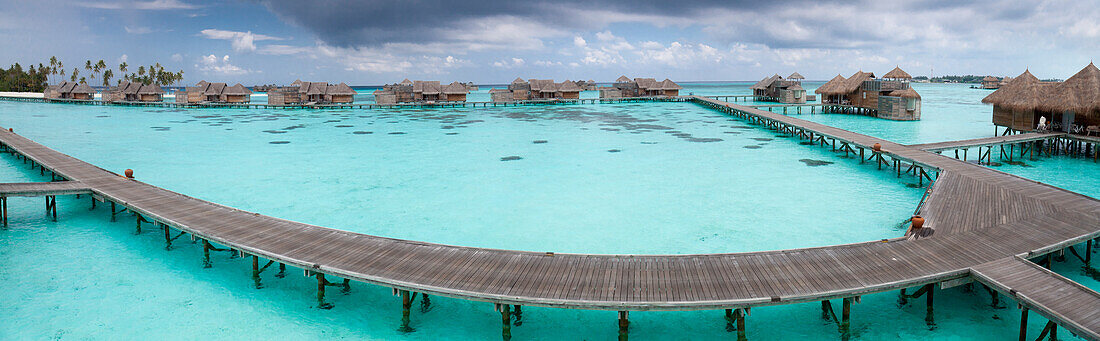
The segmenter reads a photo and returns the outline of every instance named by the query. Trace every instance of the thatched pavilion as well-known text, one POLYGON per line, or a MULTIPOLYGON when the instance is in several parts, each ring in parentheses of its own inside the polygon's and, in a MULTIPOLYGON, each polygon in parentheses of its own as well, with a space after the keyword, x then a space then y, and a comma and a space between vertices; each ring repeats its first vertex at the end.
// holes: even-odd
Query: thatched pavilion
POLYGON ((596 88, 600 93, 600 98, 622 98, 652 96, 678 96, 681 86, 667 78, 662 81, 658 81, 654 78, 636 78, 632 80, 625 76, 621 76, 614 81, 610 87, 600 87, 596 88))
POLYGON ((49 99, 65 99, 88 100, 93 100, 96 92, 95 90, 85 83, 67 82, 62 82, 58 84, 49 86, 43 92, 44 98, 49 99))
POLYGON ((981 84, 983 89, 998 89, 1001 85, 1001 80, 995 77, 991 76, 986 76, 981 80, 981 84))
MULTIPOLYGON (((383 104, 389 104, 411 102, 459 101, 465 101, 471 85, 455 81, 446 85, 442 85, 440 81, 412 81, 406 79, 399 83, 385 85, 380 89, 375 91, 374 94, 376 103, 383 104)), ((346 90, 352 90, 342 83, 338 87, 346 87, 346 90)))
POLYGON ((841 112, 867 115, 894 120, 920 120, 921 99, 919 94, 910 87, 911 75, 897 67, 879 79, 872 73, 859 71, 847 78, 839 75, 818 88, 815 92, 822 95, 822 103, 841 105, 833 109, 841 112))
POLYGON ((801 83, 804 77, 795 71, 786 80, 777 74, 760 81, 749 87, 753 90, 754 101, 766 101, 783 103, 798 104, 806 103, 807 99, 805 90, 802 88, 801 83))
POLYGON ((1030 131, 1036 129, 1041 117, 1045 117, 1050 130, 1084 134, 1100 134, 1100 69, 1091 63, 1064 82, 1042 82, 1027 70, 1022 74, 983 99, 982 103, 993 104, 993 122, 995 126, 1007 128, 1009 132, 1014 131, 1030 131))

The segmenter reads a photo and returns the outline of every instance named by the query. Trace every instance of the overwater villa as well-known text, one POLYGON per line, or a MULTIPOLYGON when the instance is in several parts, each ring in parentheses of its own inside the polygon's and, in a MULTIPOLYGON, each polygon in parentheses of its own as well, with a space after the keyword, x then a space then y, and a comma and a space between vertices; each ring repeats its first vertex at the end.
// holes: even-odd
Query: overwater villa
POLYGON ((456 81, 446 85, 442 85, 440 81, 411 81, 406 79, 399 83, 386 85, 381 89, 372 92, 375 97, 375 102, 379 104, 390 104, 412 102, 465 102, 470 89, 469 84, 461 83, 456 81))
POLYGON ((760 101, 775 102, 791 104, 802 104, 807 102, 806 92, 801 84, 805 77, 796 72, 784 79, 777 74, 763 79, 750 87, 753 91, 754 101, 760 101))
POLYGON ((663 81, 658 82, 653 78, 636 78, 632 80, 628 78, 624 75, 619 77, 610 87, 599 87, 600 94, 600 98, 619 98, 640 97, 663 96, 678 96, 678 91, 683 88, 667 78, 663 81))
POLYGON ((58 84, 47 86, 43 93, 44 98, 49 99, 64 99, 87 100, 93 100, 96 92, 94 89, 85 83, 67 82, 62 82, 58 84))
POLYGON ((985 76, 981 81, 981 87, 984 89, 999 89, 1002 84, 1001 79, 991 76, 985 76))
POLYGON ((996 127, 1006 128, 1006 132, 1019 131, 1057 131, 1077 134, 1100 135, 1100 69, 1091 63, 1064 82, 1042 82, 1027 70, 983 99, 982 102, 993 105, 992 121, 996 127))
POLYGON ((345 83, 335 84, 330 84, 326 82, 305 82, 297 80, 288 86, 272 89, 268 91, 268 104, 276 105, 297 104, 341 104, 352 103, 357 92, 345 83))
POLYGON ((159 102, 163 100, 163 96, 165 92, 159 85, 153 84, 145 84, 138 82, 121 81, 117 86, 111 88, 103 93, 103 100, 109 102, 159 102))
POLYGON ((560 83, 556 83, 551 79, 530 79, 525 82, 522 78, 518 78, 508 85, 507 89, 494 89, 490 90, 490 94, 492 102, 502 102, 541 99, 579 99, 581 91, 588 86, 588 82, 566 80, 560 83))
POLYGON ((250 103, 250 97, 253 92, 239 83, 228 87, 226 83, 212 83, 202 80, 192 87, 188 87, 183 91, 176 92, 176 103, 250 103))
POLYGON ((920 120, 921 98, 919 94, 910 87, 911 75, 897 67, 879 79, 872 73, 860 71, 847 78, 838 75, 814 91, 822 96, 822 103, 839 105, 834 110, 843 112, 868 115, 891 120, 920 120))

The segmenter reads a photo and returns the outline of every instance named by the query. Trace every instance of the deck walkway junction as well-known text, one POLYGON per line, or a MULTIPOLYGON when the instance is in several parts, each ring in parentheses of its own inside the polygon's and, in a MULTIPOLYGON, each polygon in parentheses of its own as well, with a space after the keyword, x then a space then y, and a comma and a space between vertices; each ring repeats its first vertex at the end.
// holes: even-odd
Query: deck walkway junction
MULTIPOLYGON (((725 309, 727 326, 745 340, 747 314, 752 307, 821 301, 824 309, 834 299, 843 300, 843 322, 838 321, 842 338, 847 338, 851 305, 863 295, 921 286, 930 304, 936 284, 946 287, 975 279, 974 271, 1016 257, 1039 258, 1100 237, 1100 201, 1072 192, 927 151, 809 121, 698 96, 681 97, 761 126, 860 156, 860 162, 871 161, 903 174, 934 182, 916 210, 936 232, 933 236, 914 240, 904 238, 811 248, 743 253, 681 255, 603 255, 518 251, 445 245, 367 235, 295 222, 248 212, 190 197, 119 175, 54 150, 5 129, 0 130, 0 149, 15 154, 66 182, 74 190, 88 188, 94 199, 109 204, 114 218, 117 205, 133 213, 139 230, 144 221, 164 230, 166 243, 171 243, 172 229, 201 239, 204 251, 217 250, 216 243, 252 257, 254 280, 272 263, 301 268, 318 282, 318 307, 328 307, 323 291, 333 277, 390 287, 402 299, 402 328, 408 328, 410 306, 418 294, 425 299, 429 294, 491 303, 502 316, 503 339, 510 339, 510 313, 526 306, 618 311, 621 338, 627 337, 629 311, 725 309), (261 268, 260 258, 270 261, 261 268)), ((1100 314, 1076 315, 1058 310, 1061 306, 1038 301, 1051 310, 1049 319, 1084 337, 1100 340, 1100 314)), ((996 281, 1030 275, 1031 270, 1008 270, 989 276, 996 281)), ((1020 290, 1037 301, 1041 296, 1020 290)), ((59 190, 43 188, 44 194, 59 190)))

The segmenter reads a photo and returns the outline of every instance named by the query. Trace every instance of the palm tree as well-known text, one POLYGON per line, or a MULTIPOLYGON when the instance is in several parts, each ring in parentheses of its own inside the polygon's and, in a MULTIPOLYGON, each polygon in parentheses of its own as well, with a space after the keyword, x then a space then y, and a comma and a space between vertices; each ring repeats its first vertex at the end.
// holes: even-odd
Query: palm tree
POLYGON ((114 76, 113 74, 113 70, 111 69, 106 69, 105 71, 104 69, 102 80, 103 78, 103 84, 106 88, 110 86, 110 79, 114 76))
POLYGON ((75 68, 74 68, 71 73, 70 75, 70 79, 72 82, 76 82, 78 79, 79 69, 75 68))
POLYGON ((79 81, 81 82, 79 83, 86 83, 86 81, 85 77, 80 77, 79 81))
POLYGON ((121 73, 126 74, 128 70, 128 65, 126 62, 122 62, 119 66, 119 69, 121 73))
POLYGON ((49 67, 48 71, 47 76, 52 75, 57 73, 58 61, 57 57, 55 56, 51 56, 49 63, 49 67))

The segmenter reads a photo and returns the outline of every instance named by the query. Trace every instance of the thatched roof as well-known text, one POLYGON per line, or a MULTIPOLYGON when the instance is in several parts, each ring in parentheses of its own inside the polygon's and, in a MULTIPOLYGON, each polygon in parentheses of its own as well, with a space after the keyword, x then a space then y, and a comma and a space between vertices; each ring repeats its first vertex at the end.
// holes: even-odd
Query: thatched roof
POLYGON ((793 90, 791 91, 798 90, 805 90, 799 84, 795 84, 786 88, 788 89, 786 90, 793 90))
POLYGON ((398 84, 405 85, 411 85, 414 83, 407 78, 398 84))
POLYGON ((815 93, 820 94, 824 94, 828 95, 832 94, 836 94, 835 89, 837 87, 844 82, 845 82, 846 78, 839 74, 815 90, 815 93))
POLYGON ((441 92, 448 95, 453 94, 464 94, 468 93, 468 88, 463 84, 455 81, 442 88, 441 92))
POLYGON ((622 76, 621 76, 614 81, 617 83, 627 83, 631 82, 631 79, 630 79, 624 75, 622 76))
POLYGON ((764 79, 758 82, 749 88, 754 89, 765 89, 772 85, 776 81, 784 79, 777 74, 772 76, 764 79))
POLYGON ((507 92, 511 92, 511 90, 500 88, 494 88, 490 90, 489 93, 498 93, 507 92))
POLYGON ((413 81, 413 93, 418 92, 422 93, 426 95, 439 95, 442 91, 442 87, 439 81, 413 81))
POLYGON ((639 89, 659 90, 660 87, 657 81, 653 78, 635 78, 634 80, 638 85, 639 89))
POLYGON ((1007 105, 1009 102, 1025 96, 1031 85, 1040 83, 1038 78, 1031 74, 1029 70, 1025 70, 1023 73, 981 100, 984 103, 1002 106, 1007 105))
POLYGON ((60 93, 70 93, 72 90, 77 84, 74 82, 69 82, 63 81, 57 85, 57 91, 60 93))
POLYGON ((1007 108, 1011 110, 1031 110, 1038 109, 1041 104, 1050 100, 1056 95, 1052 92, 1055 91, 1058 83, 1054 83, 1040 82, 1038 78, 1031 74, 1029 71, 1025 70, 1025 72, 1008 83, 984 98, 981 102, 1007 108))
POLYGON ((684 89, 676 83, 666 78, 665 80, 661 82, 661 86, 663 90, 677 90, 684 89))
POLYGON ((327 91, 329 86, 327 82, 303 82, 303 86, 300 92, 303 92, 308 95, 324 95, 327 91))
POLYGON ((205 92, 204 90, 204 95, 219 95, 223 94, 224 90, 226 89, 227 85, 226 83, 208 83, 205 92))
POLYGON ((249 95, 253 93, 253 92, 242 85, 243 84, 238 83, 230 87, 225 88, 223 94, 226 95, 249 95))
POLYGON ((836 88, 831 90, 838 94, 846 94, 854 92, 861 86, 864 81, 874 78, 873 73, 859 71, 850 77, 845 80, 841 83, 836 88))
POLYGON ((907 88, 902 90, 895 90, 889 93, 889 96, 892 96, 906 98, 911 98, 920 99, 921 97, 915 90, 911 88, 907 88))
POLYGON ((196 82, 196 87, 205 87, 209 85, 210 83, 204 80, 200 80, 197 84, 196 82))
POLYGON ((358 93, 344 82, 334 85, 329 85, 327 89, 327 95, 355 95, 358 93))
POLYGON ((895 68, 883 76, 883 78, 888 79, 912 79, 912 76, 906 72, 900 69, 900 67, 895 67, 895 68))
POLYGON ((140 89, 136 92, 139 94, 162 94, 165 92, 159 85, 153 84, 145 85, 140 86, 140 89))
POLYGON ((992 76, 986 76, 980 81, 985 82, 998 82, 1001 80, 997 78, 992 76))
POLYGON ((303 82, 299 79, 296 79, 295 81, 290 84, 290 86, 295 86, 299 87, 301 86, 303 82))
POLYGON ((560 84, 557 90, 559 92, 579 92, 582 90, 576 83, 569 80, 566 80, 560 84))
POLYGON ((94 94, 96 91, 91 87, 87 84, 83 82, 82 82, 78 84, 77 84, 72 88, 70 92, 72 93, 85 94, 94 94))
POLYGON ((515 83, 524 83, 525 81, 521 78, 517 77, 516 79, 512 81, 513 85, 515 83))
POLYGON ((803 80, 806 78, 797 72, 795 72, 793 73, 786 78, 789 80, 803 80))
POLYGON ((376 96, 379 95, 393 95, 394 93, 392 90, 378 89, 371 93, 376 96))
POLYGON ((1054 112, 1072 111, 1079 114, 1088 114, 1092 112, 1100 112, 1100 69, 1091 63, 1080 71, 1057 86, 1047 99, 1039 105, 1039 109, 1054 112))

